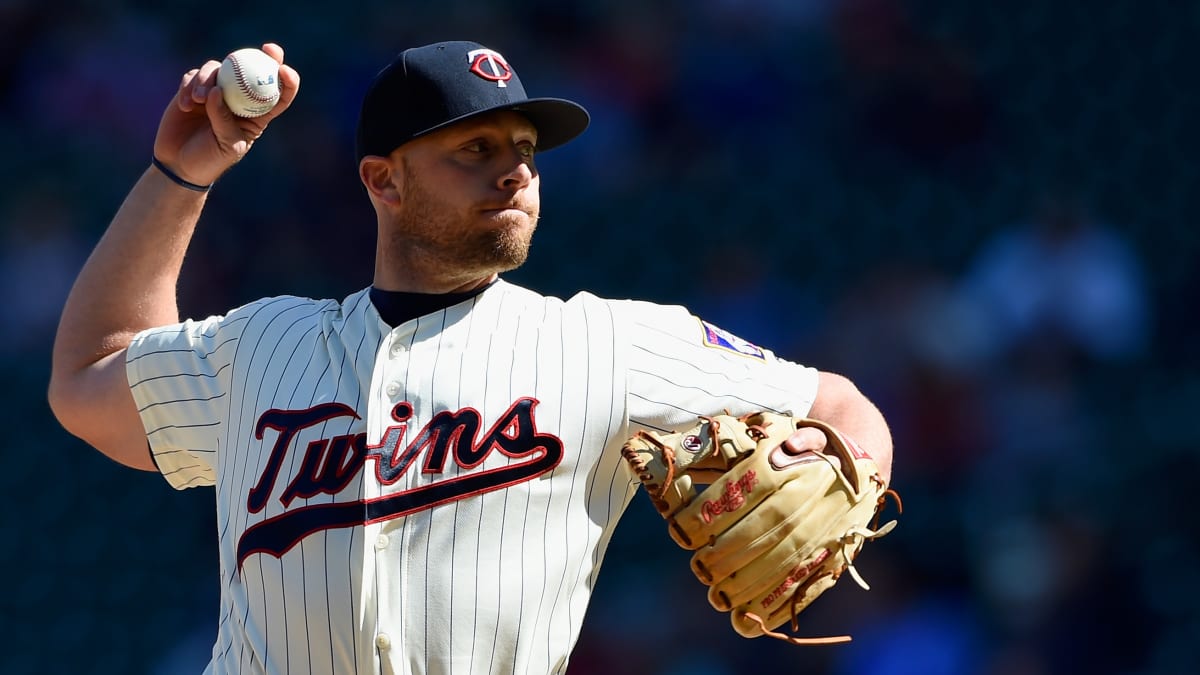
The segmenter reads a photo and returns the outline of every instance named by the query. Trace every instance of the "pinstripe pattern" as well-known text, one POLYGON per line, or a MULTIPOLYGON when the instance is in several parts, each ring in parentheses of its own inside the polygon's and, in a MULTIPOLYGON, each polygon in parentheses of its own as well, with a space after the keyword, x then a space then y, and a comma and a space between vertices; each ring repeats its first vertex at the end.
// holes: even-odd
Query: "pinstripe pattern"
POLYGON ((390 328, 380 320, 365 290, 338 302, 287 297, 264 299, 221 316, 148 331, 138 336, 126 355, 129 379, 157 464, 173 487, 216 485, 222 590, 218 633, 210 673, 563 673, 612 532, 637 486, 620 457, 619 447, 635 428, 680 429, 707 412, 761 408, 806 412, 815 393, 815 371, 773 358, 758 359, 703 345, 699 322, 682 308, 577 295, 569 301, 547 298, 501 281, 474 298, 390 328), (462 491, 429 505, 398 511, 417 495, 442 495, 448 485, 462 491), (414 440, 438 429, 459 434, 457 446, 434 434, 419 448, 414 440), (506 479, 541 459, 547 462, 532 478, 506 479), (387 466, 403 466, 403 449, 420 450, 401 473, 387 473, 387 466), (496 439, 494 446, 471 445, 484 437, 496 439), (437 446, 447 450, 441 465, 435 459, 437 446))

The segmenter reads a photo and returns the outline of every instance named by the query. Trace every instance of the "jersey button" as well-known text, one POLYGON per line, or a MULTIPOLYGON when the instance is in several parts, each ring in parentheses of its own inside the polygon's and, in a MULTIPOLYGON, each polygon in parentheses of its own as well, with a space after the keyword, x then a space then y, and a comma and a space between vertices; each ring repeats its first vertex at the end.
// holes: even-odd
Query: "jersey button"
POLYGON ((397 357, 403 354, 405 350, 405 346, 399 343, 394 343, 390 349, 390 353, 393 357, 397 357))
POLYGON ((391 382, 386 385, 385 390, 386 395, 390 397, 394 397, 399 393, 400 389, 399 383, 395 382, 391 382))
POLYGON ((390 639, 387 635, 382 633, 377 636, 375 642, 377 646, 380 650, 385 650, 389 649, 391 644, 390 639))
POLYGON ((389 543, 389 536, 385 534, 381 534, 377 536, 375 543, 375 548, 378 550, 382 550, 386 548, 389 543))

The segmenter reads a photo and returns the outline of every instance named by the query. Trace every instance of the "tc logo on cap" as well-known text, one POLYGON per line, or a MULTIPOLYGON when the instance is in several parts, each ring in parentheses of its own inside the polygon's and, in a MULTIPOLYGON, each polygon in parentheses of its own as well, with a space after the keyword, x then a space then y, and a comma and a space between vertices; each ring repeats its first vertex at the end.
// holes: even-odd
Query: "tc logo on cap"
POLYGON ((512 79, 513 71, 502 55, 495 51, 484 48, 469 51, 467 55, 470 66, 470 71, 484 79, 496 82, 498 87, 507 87, 507 81, 512 79))

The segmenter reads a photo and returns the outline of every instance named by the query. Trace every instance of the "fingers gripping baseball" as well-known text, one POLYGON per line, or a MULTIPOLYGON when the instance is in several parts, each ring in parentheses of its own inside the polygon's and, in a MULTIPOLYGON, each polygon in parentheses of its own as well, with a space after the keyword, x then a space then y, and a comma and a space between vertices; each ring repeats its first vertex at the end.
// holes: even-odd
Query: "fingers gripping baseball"
POLYGON ((298 72, 283 62, 284 52, 278 44, 266 43, 261 50, 277 63, 278 100, 268 112, 256 117, 243 117, 235 114, 226 102, 217 80, 222 63, 214 59, 186 72, 181 79, 179 89, 162 116, 154 146, 154 156, 184 179, 200 184, 210 184, 246 154, 271 122, 289 107, 297 95, 300 79, 298 72))
POLYGON ((846 571, 863 587, 867 587, 852 565, 866 540, 882 536, 895 527, 895 521, 877 527, 877 513, 892 492, 885 489, 877 466, 867 453, 825 423, 769 413, 756 413, 738 418, 726 415, 703 418, 698 426, 677 434, 640 433, 627 442, 622 452, 666 520, 673 540, 692 553, 691 565, 694 575, 709 587, 708 600, 717 611, 728 612, 735 630, 746 637, 768 635, 799 644, 847 641, 848 637, 798 638, 771 630, 795 617, 846 571))

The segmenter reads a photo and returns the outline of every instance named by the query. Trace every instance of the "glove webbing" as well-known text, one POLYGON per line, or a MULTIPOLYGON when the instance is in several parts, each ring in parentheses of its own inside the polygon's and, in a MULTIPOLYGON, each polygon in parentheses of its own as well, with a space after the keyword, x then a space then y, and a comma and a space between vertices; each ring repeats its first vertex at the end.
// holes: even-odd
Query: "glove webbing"
MULTIPOLYGON (((667 507, 663 498, 674 482, 677 463, 675 451, 652 433, 640 429, 635 436, 655 446, 662 454, 662 460, 666 467, 666 475, 657 490, 646 489, 656 507, 661 511, 665 511, 667 507)), ((720 423, 712 417, 700 416, 699 418, 708 422, 710 441, 710 453, 719 453, 719 439, 720 423)), ((631 465, 644 484, 648 477, 645 473, 645 465, 638 459, 637 454, 626 446, 622 451, 622 455, 631 465)), ((756 441, 767 436, 761 425, 747 426, 747 433, 756 441)))

